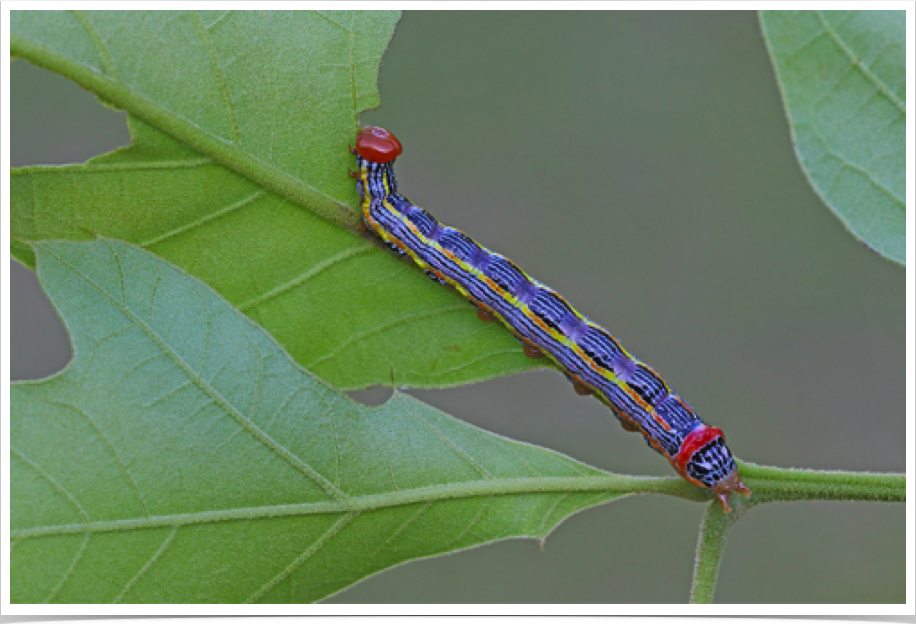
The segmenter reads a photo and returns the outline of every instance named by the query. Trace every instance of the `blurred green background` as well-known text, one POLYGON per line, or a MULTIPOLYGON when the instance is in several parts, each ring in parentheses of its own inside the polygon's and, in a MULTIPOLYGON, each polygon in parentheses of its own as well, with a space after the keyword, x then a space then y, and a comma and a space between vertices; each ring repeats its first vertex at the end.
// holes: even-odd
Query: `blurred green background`
MULTIPOLYGON (((726 430, 732 450, 748 461, 786 467, 904 472, 905 468, 904 272, 859 244, 813 193, 794 158, 785 116, 755 12, 406 12, 384 59, 379 84, 384 105, 360 119, 393 130, 406 147, 398 169, 402 191, 446 223, 462 229, 568 297, 584 313, 606 326, 635 355, 650 364, 711 423, 726 430)), ((535 541, 512 541, 399 566, 333 597, 332 602, 402 603, 459 602, 679 603, 687 600, 702 506, 673 498, 637 497, 579 514, 560 526, 541 549, 535 541)), ((716 598, 720 603, 905 603, 904 505, 800 503, 757 507, 737 525, 727 548, 716 598)), ((412 392, 423 400, 485 429, 554 449, 601 468, 632 474, 671 474, 668 465, 636 436, 625 434, 597 401, 580 399, 557 372, 541 371, 451 390, 412 392)), ((11 64, 12 165, 75 163, 129 142, 123 114, 102 107, 89 92, 19 60, 11 64)), ((67 336, 29 271, 12 262, 12 379, 40 378, 61 369, 70 358, 67 336)), ((357 398, 379 402, 386 393, 367 390, 357 398)))

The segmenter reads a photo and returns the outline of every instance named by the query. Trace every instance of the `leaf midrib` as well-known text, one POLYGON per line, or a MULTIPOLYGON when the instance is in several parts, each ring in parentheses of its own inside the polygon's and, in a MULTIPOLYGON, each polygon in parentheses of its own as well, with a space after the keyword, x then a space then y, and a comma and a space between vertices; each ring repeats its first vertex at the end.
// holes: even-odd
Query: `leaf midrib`
POLYGON ((10 46, 11 55, 26 59, 34 64, 59 74, 94 92, 102 99, 183 142, 221 164, 253 181, 274 193, 305 207, 319 216, 339 225, 353 229, 358 225, 359 215, 320 190, 258 159, 239 148, 203 130, 192 122, 179 116, 121 83, 18 33, 11 33, 10 46))
POLYGON ((503 478, 428 486, 406 490, 357 496, 338 501, 322 501, 283 505, 268 505, 233 509, 107 521, 99 521, 11 530, 10 537, 15 540, 83 533, 99 533, 267 518, 327 514, 355 513, 419 503, 432 503, 448 500, 505 495, 598 492, 621 496, 636 493, 650 493, 671 494, 681 489, 681 480, 674 477, 643 477, 606 474, 593 476, 565 477, 529 477, 503 478))

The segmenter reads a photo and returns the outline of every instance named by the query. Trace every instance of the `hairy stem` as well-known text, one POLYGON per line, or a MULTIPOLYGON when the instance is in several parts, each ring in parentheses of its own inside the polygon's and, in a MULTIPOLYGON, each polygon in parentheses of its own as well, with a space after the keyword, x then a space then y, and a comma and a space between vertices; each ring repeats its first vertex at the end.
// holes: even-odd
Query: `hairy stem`
POLYGON ((752 507, 763 503, 811 500, 830 500, 904 502, 906 497, 906 476, 902 474, 891 474, 791 469, 762 466, 742 462, 739 469, 743 480, 753 491, 752 497, 748 502, 733 496, 733 511, 726 515, 716 503, 710 504, 700 527, 690 599, 693 604, 712 604, 723 553, 731 527, 752 507))
POLYGON ((782 502, 800 500, 829 500, 905 502, 906 496, 906 476, 901 474, 830 471, 821 471, 779 468, 745 463, 741 463, 739 468, 743 479, 753 491, 752 500, 755 504, 767 502, 782 502))
POLYGON ((708 506, 700 528, 695 559, 695 565, 690 597, 690 604, 712 604, 721 560, 730 529, 749 506, 742 504, 736 505, 736 509, 731 513, 725 514, 715 501, 708 506))

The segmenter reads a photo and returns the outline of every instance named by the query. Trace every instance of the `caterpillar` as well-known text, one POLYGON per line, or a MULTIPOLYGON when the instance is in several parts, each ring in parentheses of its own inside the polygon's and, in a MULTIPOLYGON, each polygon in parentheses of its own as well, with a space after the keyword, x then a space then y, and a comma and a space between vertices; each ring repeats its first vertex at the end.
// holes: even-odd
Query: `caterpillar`
POLYGON ((510 260, 487 249, 457 229, 448 227, 398 193, 393 163, 404 149, 396 137, 383 128, 368 126, 360 130, 354 150, 359 170, 349 172, 356 178, 364 224, 394 252, 407 256, 435 280, 456 289, 475 306, 482 321, 500 320, 522 342, 527 357, 548 357, 564 372, 579 395, 593 395, 608 406, 625 430, 640 432, 649 446, 667 459, 679 475, 692 484, 714 491, 724 512, 730 512, 729 497, 734 490, 750 497, 751 490, 739 479, 737 466, 721 430, 705 424, 686 401, 671 391, 662 378, 649 367, 631 356, 608 331, 579 313, 557 292, 527 275, 510 260))

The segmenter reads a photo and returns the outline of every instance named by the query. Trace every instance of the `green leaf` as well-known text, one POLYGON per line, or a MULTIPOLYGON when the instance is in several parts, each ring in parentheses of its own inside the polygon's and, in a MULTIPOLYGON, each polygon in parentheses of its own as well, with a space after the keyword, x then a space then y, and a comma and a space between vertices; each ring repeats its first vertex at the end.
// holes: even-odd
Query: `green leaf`
POLYGON ((13 254, 28 265, 33 263, 27 242, 53 239, 86 240, 102 234, 136 243, 173 262, 212 287, 273 334, 299 363, 342 389, 395 383, 417 387, 453 386, 543 366, 524 357, 520 345, 501 327, 479 323, 471 306, 350 230, 358 221, 356 192, 346 170, 354 164, 348 148, 356 133, 358 112, 379 102, 374 77, 398 15, 386 12, 199 13, 195 12, 14 12, 11 22, 13 52, 95 91, 103 101, 128 111, 132 145, 79 165, 14 169, 11 184, 13 254))
POLYGON ((513 537, 543 537, 573 512, 617 498, 642 483, 684 486, 680 480, 635 478, 607 474, 550 451, 498 437, 458 421, 402 393, 377 408, 360 405, 296 366, 273 339, 203 284, 156 257, 124 242, 102 239, 93 243, 51 242, 36 244, 39 278, 71 334, 76 358, 58 377, 12 385, 11 446, 11 588, 12 602, 297 602, 318 600, 396 563, 513 537))
POLYGON ((855 236, 889 260, 905 265, 905 167, 906 163, 905 62, 905 11, 763 11, 762 18, 763 29, 782 92, 798 158, 815 191, 855 236))

